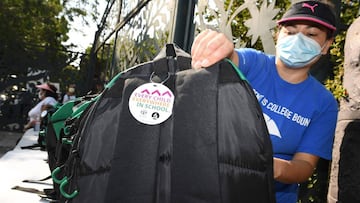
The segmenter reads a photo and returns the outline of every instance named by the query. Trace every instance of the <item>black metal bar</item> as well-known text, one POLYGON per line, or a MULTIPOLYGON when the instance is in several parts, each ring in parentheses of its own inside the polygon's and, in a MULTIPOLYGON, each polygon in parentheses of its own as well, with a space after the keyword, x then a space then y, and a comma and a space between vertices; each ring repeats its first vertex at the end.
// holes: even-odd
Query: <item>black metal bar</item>
POLYGON ((193 23, 194 19, 194 14, 195 6, 197 2, 197 0, 190 0, 186 1, 182 0, 179 0, 178 2, 176 19, 174 35, 174 43, 187 52, 190 52, 192 43, 194 38, 195 24, 193 23))
POLYGON ((151 0, 142 0, 144 1, 140 1, 136 7, 130 12, 126 16, 123 21, 117 24, 114 30, 107 35, 107 37, 105 37, 102 43, 97 46, 96 47, 95 52, 96 52, 101 48, 99 47, 103 46, 106 42, 112 35, 123 27, 133 18, 140 12, 142 8, 146 6, 151 0))

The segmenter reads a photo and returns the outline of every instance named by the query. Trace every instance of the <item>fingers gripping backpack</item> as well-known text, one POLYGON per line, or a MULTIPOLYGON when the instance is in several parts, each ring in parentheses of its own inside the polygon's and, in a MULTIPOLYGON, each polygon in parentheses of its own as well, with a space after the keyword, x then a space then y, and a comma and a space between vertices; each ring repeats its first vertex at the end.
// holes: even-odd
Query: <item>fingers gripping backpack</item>
POLYGON ((107 87, 100 97, 90 108, 73 142, 73 147, 67 161, 64 180, 60 185, 63 197, 70 202, 83 202, 168 203, 231 203, 247 202, 265 203, 274 202, 272 150, 270 140, 260 107, 252 89, 238 70, 229 62, 224 60, 206 69, 196 70, 191 68, 191 59, 189 55, 172 44, 168 44, 154 60, 134 67, 116 76, 115 82, 107 87), (174 99, 171 106, 166 98, 171 98, 172 94, 174 99), (158 123, 164 115, 169 117, 158 123), (137 115, 133 113, 134 109, 139 111, 137 115), (149 100, 156 96, 157 100, 149 100), (167 87, 171 91, 165 91, 167 87))

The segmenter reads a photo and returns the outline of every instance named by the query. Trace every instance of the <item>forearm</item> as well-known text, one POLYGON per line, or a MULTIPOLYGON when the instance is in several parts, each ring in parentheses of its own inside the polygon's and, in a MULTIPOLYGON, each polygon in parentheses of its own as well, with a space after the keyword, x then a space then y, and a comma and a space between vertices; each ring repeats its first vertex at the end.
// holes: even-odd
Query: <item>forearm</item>
POLYGON ((33 121, 29 121, 24 127, 24 130, 26 130, 33 127, 35 124, 35 120, 31 120, 33 121))
POLYGON ((41 110, 42 111, 50 109, 54 106, 48 104, 46 105, 42 105, 41 110))
POLYGON ((294 157, 292 160, 285 160, 277 158, 274 158, 274 179, 280 182, 289 184, 296 183, 300 183, 308 180, 308 178, 312 175, 316 165, 318 158, 318 157, 310 155, 309 159, 303 159, 298 157, 294 157))

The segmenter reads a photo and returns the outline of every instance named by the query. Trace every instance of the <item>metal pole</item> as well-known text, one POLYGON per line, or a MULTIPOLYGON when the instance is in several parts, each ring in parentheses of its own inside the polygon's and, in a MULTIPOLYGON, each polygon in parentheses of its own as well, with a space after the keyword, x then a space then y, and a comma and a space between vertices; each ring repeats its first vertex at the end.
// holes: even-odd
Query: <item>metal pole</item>
POLYGON ((191 47, 194 37, 195 25, 193 21, 194 21, 194 14, 195 6, 197 2, 197 0, 190 0, 186 1, 182 0, 179 0, 177 4, 177 9, 175 21, 174 41, 174 43, 187 52, 190 53, 191 47))

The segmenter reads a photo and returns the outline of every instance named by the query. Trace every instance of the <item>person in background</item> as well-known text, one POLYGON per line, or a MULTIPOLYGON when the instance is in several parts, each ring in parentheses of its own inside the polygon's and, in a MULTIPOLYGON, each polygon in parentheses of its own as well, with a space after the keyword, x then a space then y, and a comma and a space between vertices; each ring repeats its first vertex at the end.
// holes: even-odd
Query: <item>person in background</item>
POLYGON ((28 113, 29 120, 27 124, 24 126, 24 130, 26 130, 34 127, 37 121, 38 122, 39 122, 41 114, 43 111, 48 109, 54 106, 58 103, 57 100, 58 99, 57 88, 52 84, 48 83, 44 83, 40 85, 35 86, 39 89, 39 94, 38 96, 40 100, 28 113))
POLYGON ((94 81, 94 85, 92 89, 88 94, 97 94, 101 93, 104 89, 104 83, 99 79, 95 79, 94 81))
POLYGON ((266 54, 260 51, 248 48, 234 49, 233 43, 224 34, 209 30, 205 30, 196 37, 192 46, 192 67, 197 68, 205 68, 225 58, 231 59, 245 75, 252 86, 262 108, 265 120, 267 124, 273 147, 274 174, 277 203, 293 203, 297 202, 298 183, 305 182, 312 175, 320 157, 329 160, 331 159, 333 141, 337 119, 338 105, 332 94, 322 84, 309 74, 312 65, 316 63, 322 55, 327 53, 333 41, 333 36, 336 29, 336 23, 334 11, 330 2, 317 0, 319 1, 304 1, 293 4, 278 22, 278 31, 275 56, 266 54))
POLYGON ((75 90, 75 85, 73 84, 71 85, 69 85, 69 86, 66 93, 64 94, 63 98, 62 103, 65 103, 72 100, 76 99, 75 90))

